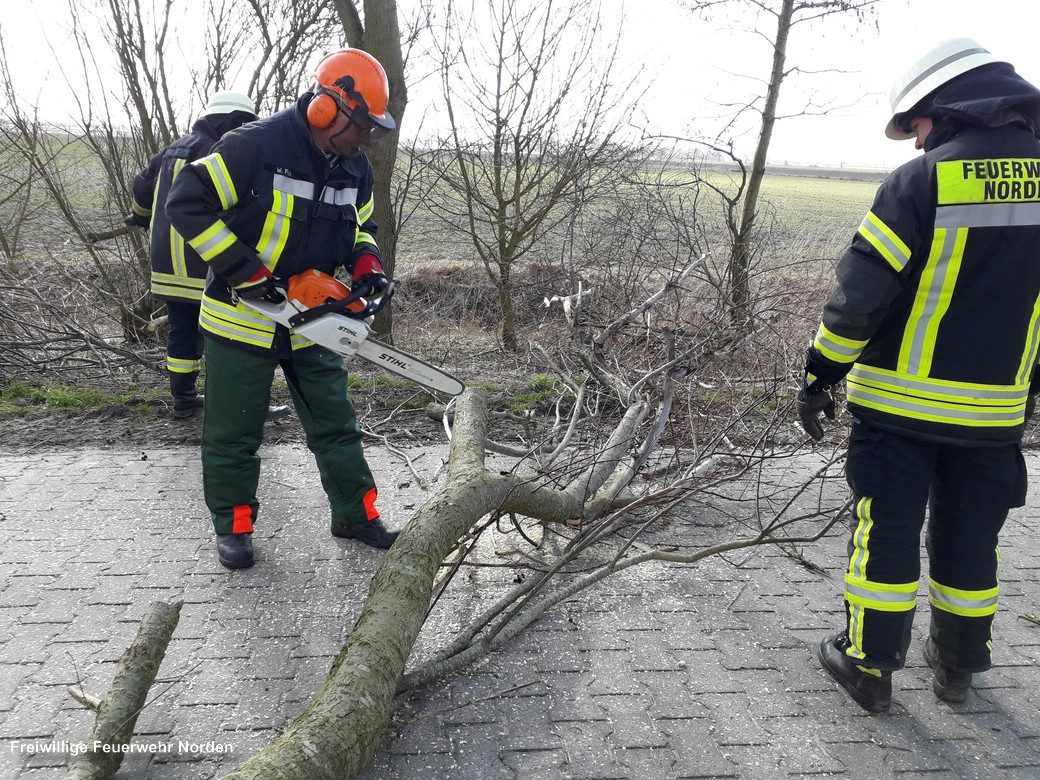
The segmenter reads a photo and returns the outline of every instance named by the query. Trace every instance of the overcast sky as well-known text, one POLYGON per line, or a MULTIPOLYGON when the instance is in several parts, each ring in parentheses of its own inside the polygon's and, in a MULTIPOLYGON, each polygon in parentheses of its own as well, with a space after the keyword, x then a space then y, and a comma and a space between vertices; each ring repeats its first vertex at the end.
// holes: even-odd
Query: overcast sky
MULTIPOLYGON (((938 41, 956 37, 972 37, 997 56, 1010 61, 1023 76, 1040 86, 1040 52, 1035 31, 1040 12, 1038 0, 884 0, 876 5, 877 26, 859 26, 835 17, 816 26, 796 25, 789 40, 789 64, 804 64, 813 69, 837 69, 845 72, 785 81, 779 113, 797 112, 801 86, 814 85, 818 95, 858 104, 825 117, 796 117, 778 123, 770 149, 770 161, 893 168, 918 154, 911 141, 895 142, 884 137, 883 129, 891 115, 888 94, 894 77, 938 41)), ((710 112, 709 100, 747 88, 747 80, 734 79, 727 73, 740 72, 766 76, 769 70, 741 68, 741 64, 770 54, 762 41, 740 29, 717 24, 715 34, 704 36, 705 22, 675 12, 675 0, 643 0, 632 8, 631 31, 647 43, 647 54, 663 72, 648 104, 655 105, 663 125, 674 129, 697 127, 691 116, 710 112)))
MULTIPOLYGON (((779 113, 797 113, 810 91, 819 100, 848 105, 825 116, 799 116, 777 123, 769 156, 773 163, 893 167, 916 155, 912 142, 893 142, 884 137, 883 128, 889 117, 888 92, 894 75, 940 39, 970 36, 1001 58, 1012 62, 1023 76, 1040 85, 1040 52, 1033 27, 1039 14, 1037 0, 882 0, 877 6, 877 26, 857 26, 851 18, 795 27, 789 43, 789 64, 834 72, 786 81, 779 113)), ((761 78, 768 72, 770 52, 761 39, 747 31, 754 20, 747 15, 731 23, 717 17, 711 24, 680 9, 678 0, 627 0, 627 18, 623 38, 624 58, 644 82, 653 81, 639 102, 656 131, 685 137, 704 136, 719 126, 720 103, 735 99, 755 85, 748 77, 761 78)), ((9 60, 20 85, 35 95, 40 74, 55 61, 44 40, 55 37, 54 19, 61 18, 65 0, 29 0, 27 14, 23 2, 4 0, 0 18, 9 60)), ((744 153, 753 145, 754 133, 748 132, 735 140, 744 153)), ((420 89, 410 93, 412 100, 437 98, 420 89)), ((603 0, 606 10, 621 9, 623 0, 603 0)), ((410 104, 409 116, 416 116, 422 107, 410 104)), ((178 0, 178 6, 190 6, 195 0, 178 0)))

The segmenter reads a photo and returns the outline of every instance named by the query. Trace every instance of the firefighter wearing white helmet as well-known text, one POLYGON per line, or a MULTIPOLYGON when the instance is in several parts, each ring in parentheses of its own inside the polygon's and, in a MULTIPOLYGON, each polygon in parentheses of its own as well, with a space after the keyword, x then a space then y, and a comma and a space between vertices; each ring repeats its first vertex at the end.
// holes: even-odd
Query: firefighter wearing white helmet
POLYGON ((331 509, 331 534, 385 550, 398 536, 383 525, 376 504, 376 481, 366 461, 342 358, 246 306, 242 298, 282 301, 290 278, 313 269, 332 276, 341 268, 377 295, 388 288, 376 239, 373 168, 364 153, 376 129, 393 129, 394 121, 388 110, 389 84, 383 67, 372 55, 357 49, 344 49, 325 56, 315 68, 313 91, 303 93, 291 107, 225 135, 205 157, 186 166, 174 184, 165 207, 171 221, 211 270, 203 296, 200 324, 205 337, 207 376, 202 451, 204 496, 217 537, 218 560, 229 569, 254 565, 253 533, 260 504, 257 496, 264 411, 276 369, 282 369, 331 509))
MULTIPOLYGON (((244 94, 234 91, 219 91, 212 94, 201 116, 192 126, 191 132, 179 138, 151 158, 147 166, 134 177, 132 185, 132 213, 125 219, 128 224, 149 229, 151 270, 150 291, 153 296, 164 301, 167 309, 168 328, 166 365, 173 402, 172 415, 179 419, 192 417, 203 408, 204 396, 197 390, 203 352, 202 338, 199 332, 200 306, 208 268, 205 263, 172 227, 163 205, 176 176, 186 164, 207 154, 215 142, 226 133, 257 119, 253 101, 244 94)), ((268 419, 278 419, 291 413, 287 405, 269 408, 268 419)))
POLYGON ((921 572, 920 536, 926 520, 930 625, 922 654, 933 671, 933 691, 942 700, 959 703, 967 698, 974 674, 990 669, 993 620, 999 598, 997 541, 1010 508, 1024 504, 1027 476, 1019 445, 1040 384, 1036 371, 1040 329, 1040 91, 973 39, 941 41, 895 80, 886 136, 912 140, 925 153, 896 169, 880 187, 871 208, 836 268, 837 281, 808 354, 796 405, 802 425, 814 440, 824 438, 820 414, 835 417, 834 387, 847 378, 847 405, 853 421, 845 472, 856 503, 844 592, 846 626, 820 643, 821 665, 865 710, 882 713, 892 704, 892 674, 906 664, 921 572))

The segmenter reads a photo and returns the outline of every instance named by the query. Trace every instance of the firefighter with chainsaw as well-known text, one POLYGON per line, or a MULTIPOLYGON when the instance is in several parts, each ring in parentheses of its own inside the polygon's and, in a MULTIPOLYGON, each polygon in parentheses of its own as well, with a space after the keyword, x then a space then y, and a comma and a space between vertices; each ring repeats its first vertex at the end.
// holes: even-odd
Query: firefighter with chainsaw
POLYGON ((891 706, 892 673, 906 664, 920 579, 920 535, 926 517, 930 622, 922 656, 933 671, 933 692, 944 702, 965 702, 975 674, 991 668, 992 629, 998 600, 998 536, 1010 509, 1025 503, 1027 475, 1019 445, 1040 384, 1036 374, 1040 309, 1040 91, 970 38, 940 42, 900 76, 890 95, 893 114, 885 132, 890 139, 913 139, 924 154, 896 169, 879 188, 871 208, 837 267, 837 286, 826 305, 804 369, 804 384, 796 403, 803 427, 815 440, 823 437, 820 413, 834 418, 833 388, 846 377, 848 407, 853 419, 845 473, 855 501, 844 593, 846 627, 822 641, 818 654, 823 667, 866 711, 883 712, 891 706))
MULTIPOLYGON (((199 329, 199 313, 208 266, 171 226, 162 206, 177 175, 185 165, 205 155, 219 138, 227 132, 257 119, 252 102, 247 96, 233 91, 221 91, 213 94, 202 115, 194 124, 190 133, 176 140, 152 158, 145 169, 135 176, 132 183, 132 212, 126 219, 127 224, 150 229, 151 294, 165 302, 168 320, 167 357, 166 363, 173 403, 173 416, 179 419, 191 417, 203 407, 204 396, 198 392, 197 384, 203 351, 203 339, 199 329)), ((287 406, 273 406, 268 409, 268 419, 278 419, 291 413, 287 406)))
POLYGON ((375 238, 372 167, 364 153, 376 128, 391 130, 396 124, 387 109, 389 88, 385 71, 377 60, 362 50, 346 49, 325 56, 316 67, 314 91, 302 94, 292 107, 226 134, 208 155, 186 167, 177 178, 165 206, 171 221, 211 270, 203 297, 200 323, 206 339, 207 392, 202 449, 204 493, 216 532, 219 562, 230 569, 254 564, 252 537, 258 509, 259 457, 266 403, 276 367, 281 366, 331 507, 333 536, 355 539, 374 547, 387 549, 398 535, 382 525, 376 505, 376 484, 363 452, 362 436, 348 390, 347 373, 341 355, 302 337, 243 303, 246 299, 276 304, 284 301, 290 279, 316 271, 331 276, 342 265, 355 282, 376 297, 388 288, 375 238))

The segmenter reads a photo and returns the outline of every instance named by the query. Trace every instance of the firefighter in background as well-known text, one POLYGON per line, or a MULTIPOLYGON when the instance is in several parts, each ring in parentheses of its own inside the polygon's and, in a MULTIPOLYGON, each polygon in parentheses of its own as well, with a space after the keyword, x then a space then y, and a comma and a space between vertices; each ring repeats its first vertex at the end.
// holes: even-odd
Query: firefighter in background
POLYGON ((281 366, 331 507, 333 536, 356 539, 376 548, 388 548, 398 535, 383 526, 375 505, 376 485, 365 458, 342 358, 248 308, 241 297, 280 302, 289 279, 312 268, 332 275, 342 266, 377 295, 388 288, 372 223, 374 173, 364 152, 376 128, 393 129, 396 124, 387 109, 389 87, 381 63, 362 50, 346 49, 328 55, 316 66, 314 91, 302 94, 290 108, 226 134, 207 156, 185 167, 174 183, 165 207, 174 227, 198 253, 211 271, 203 296, 200 322, 206 339, 207 393, 202 448, 204 495, 216 531, 219 562, 230 569, 254 564, 252 535, 259 505, 256 497, 265 406, 276 367, 281 366))
POLYGON ((804 384, 795 403, 804 429, 817 441, 824 435, 819 414, 834 418, 833 387, 847 377, 847 404, 853 419, 845 472, 855 500, 844 592, 846 628, 821 642, 820 663, 866 711, 883 712, 891 706, 892 673, 905 666, 920 579, 920 535, 927 511, 930 625, 922 656, 934 672, 933 690, 942 701, 964 702, 974 674, 991 668, 991 635, 998 597, 998 536, 1010 508, 1025 504, 1027 474, 1019 443, 1039 385, 1036 374, 1040 297, 1040 91, 971 39, 955 39, 939 43, 899 77, 890 95, 893 114, 885 133, 891 139, 914 139, 925 154, 899 167, 886 179, 837 268, 837 281, 806 359, 804 384))
MULTIPOLYGON (((175 418, 191 417, 203 407, 204 397, 198 392, 197 385, 204 343, 199 328, 200 305, 207 272, 206 264, 172 227, 162 206, 176 176, 185 165, 205 155, 223 134, 257 118, 251 99, 237 92, 221 91, 212 96, 203 114, 194 124, 190 133, 176 140, 153 157, 146 168, 135 176, 132 186, 133 204, 127 223, 150 230, 151 295, 165 301, 168 319, 167 364, 175 418)), ((287 405, 269 409, 268 419, 276 419, 291 413, 287 405)))

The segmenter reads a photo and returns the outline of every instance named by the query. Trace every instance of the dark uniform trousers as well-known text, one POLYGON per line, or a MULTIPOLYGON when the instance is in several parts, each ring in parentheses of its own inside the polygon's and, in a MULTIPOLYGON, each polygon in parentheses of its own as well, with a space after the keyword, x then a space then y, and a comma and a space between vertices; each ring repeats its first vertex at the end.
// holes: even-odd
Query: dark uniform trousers
POLYGON ((202 449, 204 495, 217 534, 252 532, 259 504, 256 497, 261 459, 256 455, 261 443, 275 368, 280 365, 286 378, 297 415, 306 434, 307 445, 315 457, 323 487, 332 508, 332 522, 347 526, 379 517, 375 506, 376 486, 363 454, 362 437, 348 391, 348 376, 341 357, 319 346, 294 351, 289 359, 259 355, 212 338, 206 338, 207 383, 202 449))
POLYGON ((192 381, 198 374, 204 349, 203 337, 199 327, 199 321, 201 302, 181 299, 170 299, 165 300, 168 315, 169 331, 167 342, 167 369, 172 373, 192 374, 192 381))
POLYGON ((998 536, 1011 507, 1024 505, 1026 492, 1026 467, 1018 444, 974 447, 921 441, 877 429, 855 419, 847 457, 846 476, 855 498, 854 527, 849 546, 849 566, 845 580, 845 601, 850 654, 862 666, 891 672, 905 666, 920 579, 920 533, 928 512, 926 543, 929 565, 930 634, 944 665, 960 671, 977 672, 991 668, 991 634, 998 593, 997 566, 999 561, 998 536))

